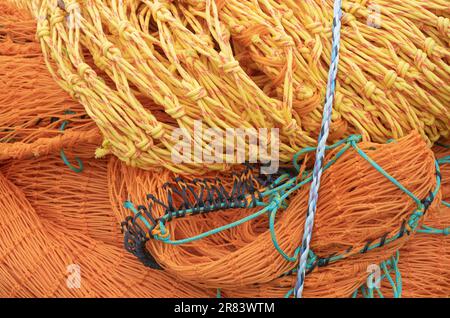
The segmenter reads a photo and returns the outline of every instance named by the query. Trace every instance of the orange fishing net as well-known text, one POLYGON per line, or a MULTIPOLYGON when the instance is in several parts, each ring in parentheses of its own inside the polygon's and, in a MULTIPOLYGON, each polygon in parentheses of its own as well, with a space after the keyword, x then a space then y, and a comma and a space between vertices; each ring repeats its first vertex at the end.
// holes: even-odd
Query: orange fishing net
POLYGON ((193 297, 205 297, 209 296, 207 292, 196 288, 188 283, 177 282, 165 273, 147 269, 139 263, 122 249, 95 240, 75 231, 71 231, 59 225, 40 218, 21 190, 0 174, 0 190, 2 194, 0 201, 0 210, 2 214, 0 226, 1 246, 2 253, 0 257, 0 295, 4 297, 141 297, 162 297, 166 296, 193 297), (71 279, 74 269, 70 266, 77 266, 80 270, 80 281, 71 279), (163 285, 165 290, 160 290, 163 285))
MULTIPOLYGON (((384 246, 386 239, 396 234, 414 210, 415 204, 399 189, 384 178, 367 162, 351 151, 345 154, 324 173, 315 228, 315 238, 312 244, 312 250, 321 257, 322 263, 328 263, 333 255, 342 254, 346 259, 312 271, 307 281, 305 292, 312 296, 349 296, 365 278, 367 265, 390 256, 407 241, 408 234, 384 246), (369 243, 381 240, 384 247, 359 254, 369 243), (334 282, 336 288, 330 292, 329 287, 334 282)), ((288 262, 274 247, 268 225, 269 219, 262 215, 258 220, 232 230, 221 232, 191 243, 178 245, 165 244, 159 240, 149 240, 146 247, 165 270, 190 281, 195 281, 207 287, 229 289, 271 282, 292 269, 296 258, 288 262)), ((417 134, 413 134, 394 143, 383 145, 364 143, 361 147, 390 174, 419 197, 425 198, 435 186, 436 181, 434 156, 417 134)), ((137 170, 113 163, 112 197, 124 201, 130 198, 145 198, 146 194, 151 193, 164 203, 168 204, 168 196, 162 185, 171 178, 169 172, 154 178, 151 173, 137 170)), ((297 250, 306 204, 308 187, 304 187, 297 192, 290 201, 288 207, 277 215, 274 231, 281 250, 290 256, 297 250)), ((166 225, 172 241, 192 236, 211 229, 242 218, 252 211, 245 212, 240 209, 205 214, 177 220, 166 225)), ((153 218, 161 217, 164 213, 160 205, 154 205, 153 218)), ((130 213, 122 209, 115 212, 123 218, 130 213)), ((290 281, 292 285, 292 278, 284 278, 280 281, 290 281)), ((337 151, 329 154, 328 159, 332 158, 337 151)), ((114 207, 122 206, 117 202, 114 207)))
MULTIPOLYGON (((101 143, 100 132, 83 107, 57 86, 49 73, 35 38, 35 23, 25 12, 0 2, 0 252, 0 297, 215 297, 218 288, 221 297, 290 297, 295 281, 296 254, 303 228, 309 185, 305 184, 281 204, 277 213, 264 213, 250 221, 189 243, 177 245, 149 238, 143 248, 147 265, 163 268, 158 270, 145 266, 123 248, 124 236, 121 232, 121 224, 131 213, 125 202, 143 204, 156 219, 166 215, 164 205, 169 206, 169 191, 179 190, 189 184, 196 192, 221 186, 229 193, 239 184, 252 185, 246 193, 257 195, 267 189, 274 179, 261 180, 256 171, 237 166, 228 172, 203 172, 184 176, 168 171, 145 171, 130 167, 115 157, 94 160, 94 151, 101 143), (67 167, 63 158, 75 164, 77 158, 82 162, 83 172, 76 173, 67 167), (146 198, 151 193, 161 204, 146 198)), ((350 297, 366 283, 368 265, 385 263, 399 252, 398 269, 402 275, 403 297, 450 297, 450 250, 448 232, 450 209, 442 205, 440 199, 450 201, 450 164, 441 165, 442 189, 424 215, 417 220, 418 234, 407 223, 417 207, 415 202, 351 148, 324 172, 311 248, 316 258, 312 263, 305 284, 305 297, 350 297), (442 231, 437 234, 421 231, 422 224, 442 231), (391 241, 399 233, 404 234, 391 241)), ((387 144, 364 142, 358 144, 370 157, 418 198, 425 199, 436 186, 435 156, 419 133, 413 133, 387 144)), ((191 216, 173 218, 165 224, 166 236, 173 240, 186 239, 253 215, 262 207, 238 208, 234 207, 191 216)), ((232 34, 250 50, 238 53, 239 61, 251 60, 252 78, 276 99, 284 95, 270 83, 282 80, 287 71, 273 63, 274 56, 265 57, 261 42, 252 40, 252 32, 231 27, 232 34), (264 75, 255 72, 262 69, 264 75)), ((134 90, 137 99, 162 123, 173 126, 178 122, 144 94, 134 90)), ((434 140, 446 131, 445 117, 434 124, 428 113, 425 127, 419 131, 434 140)), ((219 3, 221 18, 233 25, 237 18, 230 6, 239 6, 238 2, 219 3)), ((294 109, 314 106, 320 101, 317 92, 308 97, 293 101, 294 109)), ((391 282, 386 278, 382 280, 381 290, 384 296, 394 296, 391 282)), ((307 156, 301 165, 296 182, 300 182, 312 163, 307 156)), ((203 3, 192 1, 180 1, 198 15, 203 3)), ((448 148, 437 146, 433 149, 438 159, 450 155, 448 148)), ((441 44, 434 26, 424 32, 441 44)), ((315 111, 304 117, 312 132, 315 111)), ((185 200, 179 195, 173 197, 172 206, 180 206, 185 200)), ((441 60, 442 50, 438 48, 432 57, 435 63, 441 60)), ((95 69, 110 86, 113 82, 102 70, 95 69)), ((153 235, 164 235, 160 225, 148 232, 153 235)), ((328 152, 327 161, 340 152, 342 146, 328 152)), ((335 119, 335 133, 340 136, 341 118, 335 119)), ((341 116, 351 123, 355 119, 343 110, 341 116)), ((318 33, 314 48, 327 38, 318 33)), ((301 72, 294 69, 294 79, 303 81, 301 72)), ((427 12, 437 5, 419 4, 427 12)), ((438 30, 445 33, 444 22, 438 20, 438 30)), ((440 88, 439 98, 444 98, 444 88, 440 88)), ((409 76, 420 78, 415 69, 409 76)), ((383 139, 384 133, 380 132, 374 139, 383 139)), ((353 14, 365 16, 359 8, 353 14)), ((187 201, 196 201, 192 194, 187 201)), ((262 200, 267 204, 273 197, 262 200)), ((420 95, 423 100, 432 97, 420 95)), ((423 18, 411 16, 412 20, 423 18)))
POLYGON ((48 72, 37 42, 35 38, 35 26, 29 15, 3 2, 0 5, 0 63, 0 106, 0 140, 2 147, 0 147, 0 159, 17 158, 28 158, 52 153, 56 153, 66 145, 74 144, 80 142, 96 142, 100 145, 101 139, 98 130, 91 120, 87 118, 84 108, 76 102, 56 84, 48 72), (71 120, 64 132, 60 130, 63 120, 71 120), (68 110, 75 114, 67 114, 68 110))
MULTIPOLYGON (((119 222, 130 212, 122 209, 123 201, 151 192, 164 198, 163 182, 175 176, 169 172, 157 179, 150 172, 129 168, 115 158, 108 160, 95 160, 87 155, 92 146, 82 151, 68 148, 66 152, 69 157, 76 155, 83 160, 85 171, 78 175, 65 166, 57 155, 50 155, 30 160, 10 160, 2 162, 2 190, 5 200, 0 210, 3 214, 0 238, 10 238, 3 241, 5 253, 1 261, 3 273, 0 279, 5 286, 6 296, 87 296, 104 297, 108 296, 193 297, 213 297, 218 286, 222 297, 284 297, 293 286, 295 276, 283 276, 292 266, 274 248, 268 236, 268 220, 266 216, 238 227, 190 244, 175 247, 151 240, 147 245, 151 253, 163 267, 163 271, 152 270, 142 265, 119 246, 123 237, 119 232, 119 222), (66 268, 72 264, 78 264, 83 272, 81 290, 64 287, 72 272, 66 268), (31 283, 26 290, 21 271, 31 273, 41 258, 44 265, 51 261, 52 266, 45 266, 47 273, 32 274, 26 281, 31 283), (182 288, 160 290, 168 282, 182 284, 182 288), (102 271, 116 263, 106 279, 102 271), (103 283, 120 287, 113 293, 114 288, 101 287, 103 283), (189 275, 189 268, 194 268, 198 275, 189 275), (214 272, 227 277, 220 281, 214 272), (51 286, 64 286, 62 291, 51 286), (13 263, 12 259, 20 260, 20 264, 13 263), (218 271, 221 263, 227 264, 218 271), (201 285, 209 289, 193 287, 201 285)), ((448 295, 445 275, 438 279, 434 289, 424 289, 424 270, 433 273, 433 260, 439 262, 441 273, 445 274, 447 261, 442 255, 448 256, 443 237, 418 233, 403 247, 407 236, 380 249, 354 255, 340 261, 316 268, 308 277, 305 292, 305 297, 348 297, 365 281, 367 265, 378 263, 394 254, 400 248, 400 268, 405 274, 403 278, 404 295, 419 296, 427 292, 433 296, 448 295), (429 263, 420 261, 426 250, 429 263)), ((393 202, 392 198, 399 196, 398 190, 385 183, 380 194, 373 190, 374 199, 369 213, 353 214, 352 219, 358 219, 364 226, 347 227, 350 211, 343 210, 334 216, 328 215, 326 208, 320 205, 316 229, 319 239, 313 241, 313 250, 321 256, 353 246, 364 245, 368 239, 381 237, 388 231, 394 232, 414 207, 406 198, 393 202), (329 224, 335 218, 341 219, 343 223, 329 224)), ((408 160, 393 161, 390 171, 419 196, 433 187, 435 181, 432 169, 427 177, 427 165, 433 166, 432 155, 416 134, 399 141, 372 150, 371 157, 394 157, 410 153, 406 149, 414 146, 424 155, 412 156, 408 160), (401 162, 408 162, 408 170, 402 179, 395 172, 401 162), (414 177, 429 181, 428 186, 412 181, 414 177)), ((186 237, 243 217, 254 210, 233 209, 176 220, 170 230, 177 237, 186 237)), ((290 213, 301 210, 304 194, 300 190, 277 219, 277 234, 287 233, 281 227, 293 230, 293 235, 279 235, 279 240, 286 251, 291 253, 298 242, 291 238, 300 227, 301 223, 290 225, 286 221, 290 213)), ((441 228, 448 224, 448 209, 438 212, 437 205, 433 203, 424 222, 430 226, 441 228)), ((336 168, 323 175, 325 184, 332 182, 329 178, 344 169, 337 161, 336 168)), ((225 187, 230 187, 234 179, 226 174, 221 176, 225 187)), ((368 172, 371 167, 359 159, 352 164, 360 164, 363 172, 368 172)), ((326 191, 323 186, 321 196, 336 195, 326 191)), ((345 201, 332 200, 340 206, 345 206, 345 201)), ((344 193, 344 197, 351 197, 353 190, 344 193)), ((348 190, 353 187, 348 175, 348 190)), ((389 285, 384 293, 389 296, 389 285)))

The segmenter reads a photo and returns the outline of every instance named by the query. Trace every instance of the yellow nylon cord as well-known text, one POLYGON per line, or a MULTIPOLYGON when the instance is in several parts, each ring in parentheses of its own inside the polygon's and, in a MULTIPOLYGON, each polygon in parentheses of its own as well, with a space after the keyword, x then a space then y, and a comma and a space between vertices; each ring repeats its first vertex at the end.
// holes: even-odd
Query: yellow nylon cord
MULTIPOLYGON (((120 0, 14 0, 18 4, 28 8, 37 19, 37 33, 48 67, 58 83, 86 108, 86 112, 97 124, 104 138, 103 146, 95 153, 100 157, 111 153, 132 166, 148 169, 165 167, 179 173, 191 173, 226 169, 226 163, 174 163, 170 157, 176 141, 170 136, 174 129, 181 128, 194 136, 194 121, 203 120, 204 129, 216 128, 223 132, 228 128, 280 128, 280 160, 287 163, 301 147, 314 145, 320 126, 331 46, 332 0, 295 1, 291 0, 182 0, 176 1, 120 0), (136 97, 140 93, 162 108, 177 124, 163 123, 136 97)), ((343 2, 341 52, 330 143, 352 133, 361 133, 366 140, 382 142, 392 138, 400 138, 415 129, 430 145, 441 137, 448 137, 450 129, 450 72, 449 62, 450 8, 446 0, 426 1, 380 0, 374 1, 354 0, 343 2)), ((202 142, 202 147, 207 149, 208 143, 202 142)), ((246 140, 247 155, 250 146, 246 140)))

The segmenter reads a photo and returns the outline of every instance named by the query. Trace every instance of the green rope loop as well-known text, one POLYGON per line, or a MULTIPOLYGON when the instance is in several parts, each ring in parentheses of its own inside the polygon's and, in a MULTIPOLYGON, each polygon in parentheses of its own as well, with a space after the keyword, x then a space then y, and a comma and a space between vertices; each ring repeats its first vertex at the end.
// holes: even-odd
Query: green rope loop
MULTIPOLYGON (((61 148, 60 153, 61 158, 66 165, 73 171, 77 173, 79 173, 83 171, 84 167, 82 161, 77 157, 75 157, 75 159, 78 165, 78 167, 73 166, 70 162, 69 162, 63 148, 62 150, 61 148)), ((68 121, 66 120, 64 120, 60 127, 60 131, 64 131, 67 125, 68 125, 68 121)), ((74 112, 69 110, 68 110, 63 113, 67 114, 74 114, 74 112)))

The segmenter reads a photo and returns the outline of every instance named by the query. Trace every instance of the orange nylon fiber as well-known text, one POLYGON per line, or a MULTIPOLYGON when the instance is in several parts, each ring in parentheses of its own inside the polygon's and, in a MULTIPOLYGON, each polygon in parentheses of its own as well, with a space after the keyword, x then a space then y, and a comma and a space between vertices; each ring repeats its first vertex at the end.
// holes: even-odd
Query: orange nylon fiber
MULTIPOLYGON (((210 297, 214 295, 214 290, 200 292, 195 286, 188 289, 191 294, 180 295, 174 290, 165 292, 157 283, 159 279, 173 280, 183 278, 184 284, 195 285, 206 285, 203 277, 198 275, 194 280, 173 268, 174 264, 164 264, 166 268, 165 272, 144 269, 133 257, 120 248, 109 245, 94 239, 97 235, 98 239, 107 238, 107 233, 112 226, 111 238, 116 238, 115 242, 106 242, 116 244, 120 240, 121 236, 118 232, 114 232, 114 221, 118 224, 123 215, 117 215, 122 202, 114 199, 121 197, 114 194, 114 190, 117 186, 117 181, 112 177, 119 175, 116 169, 120 168, 129 173, 127 180, 137 188, 145 189, 149 187, 147 183, 156 183, 150 187, 158 188, 165 179, 169 180, 173 175, 169 172, 158 181, 148 172, 127 167, 115 158, 111 158, 108 162, 91 159, 81 151, 73 151, 69 148, 66 153, 70 156, 75 155, 81 157, 87 168, 86 176, 75 174, 57 161, 57 156, 44 157, 33 160, 12 160, 2 165, 1 172, 14 182, 19 184, 19 188, 8 181, 3 181, 9 189, 13 189, 16 198, 21 198, 23 202, 16 203, 16 199, 8 203, 10 207, 16 207, 17 211, 28 211, 21 206, 26 205, 33 213, 27 213, 27 228, 35 228, 29 224, 33 220, 40 224, 36 227, 46 234, 26 236, 31 238, 40 237, 41 242, 50 242, 59 236, 57 242, 62 245, 58 254, 66 263, 62 261, 53 267, 48 268, 51 277, 65 277, 66 270, 64 266, 69 260, 87 267, 87 275, 91 275, 89 262, 69 251, 74 250, 92 259, 92 253, 98 257, 104 258, 105 265, 99 265, 96 261, 95 266, 105 266, 116 261, 119 267, 129 262, 130 272, 126 271, 122 273, 117 269, 118 274, 111 274, 108 279, 114 284, 136 277, 141 277, 143 282, 135 283, 133 290, 124 291, 121 286, 120 292, 113 294, 97 287, 84 286, 83 291, 59 291, 52 294, 51 286, 43 278, 40 287, 32 286, 30 291, 22 294, 21 287, 14 293, 10 295, 23 296, 75 296, 79 297, 92 296, 98 297, 113 296, 132 296, 139 292, 141 296, 159 297, 172 296, 193 297, 202 295, 210 297), (83 210, 79 210, 78 217, 75 212, 76 204, 71 212, 71 206, 64 206, 68 193, 73 197, 73 201, 77 203, 77 195, 91 201, 85 208, 85 222, 87 230, 78 219, 83 219, 83 210), (55 179, 38 177, 41 175, 51 174, 53 170, 68 179, 69 186, 55 184, 55 179), (88 188, 82 186, 84 178, 93 182, 93 188, 97 189, 96 194, 91 193, 88 188), (111 195, 113 205, 108 206, 108 181, 111 195), (94 181, 90 171, 95 166, 97 174, 94 181), (106 205, 103 215, 95 213, 106 205), (35 181, 37 179, 42 179, 41 189, 35 181), (25 172, 22 178, 17 178, 21 171, 25 172), (153 285, 146 283, 148 281, 156 281, 153 285), (67 236, 63 239, 62 234, 68 232, 67 236), (145 283, 149 290, 142 289, 145 283), (30 167, 41 167, 34 170, 30 167), (47 188, 49 194, 45 195, 47 188), (111 222, 106 220, 116 219, 111 222), (45 166, 45 162, 51 163, 45 166), (73 229, 67 228, 72 225, 73 229)), ((377 263, 388 257, 404 244, 406 240, 400 240, 394 244, 386 246, 378 251, 355 256, 319 269, 309 275, 305 291, 305 297, 348 297, 358 286, 364 282, 367 274, 366 269, 369 264, 377 263)), ((187 246, 174 248, 172 256, 179 255, 180 268, 189 261, 189 252, 195 260, 202 259, 213 264, 214 258, 222 258, 253 243, 254 238, 263 235, 267 230, 267 221, 264 217, 256 222, 250 222, 239 228, 225 232, 187 246)), ((294 282, 294 277, 277 278, 273 274, 265 284, 244 284, 238 288, 224 288, 221 292, 223 297, 282 297, 292 286, 294 282)), ((176 235, 184 236, 193 234, 238 218, 244 215, 237 209, 223 212, 215 212, 208 215, 192 217, 188 219, 176 221, 173 226, 176 230, 176 235)), ((407 153, 405 145, 414 145, 418 148, 421 146, 417 135, 412 135, 391 145, 390 151, 385 151, 393 156, 398 154, 395 150, 407 153)), ((430 156, 430 151, 423 145, 423 155, 410 159, 412 165, 411 171, 423 170, 430 156)), ((373 227, 368 227, 363 234, 368 235, 360 238, 361 242, 368 237, 371 232, 375 238, 383 219, 379 217, 370 221, 369 212, 366 217, 373 227)), ((349 237, 341 236, 345 244, 358 244, 358 240, 354 233, 349 233, 349 237)), ((333 239, 320 239, 321 243, 327 240, 332 252, 336 246, 338 239, 334 237, 333 239)), ((25 228, 6 226, 7 232, 21 234, 25 228)), ((404 216, 411 212, 413 205, 403 203, 402 211, 404 216)), ((272 254, 276 254, 269 240, 263 247, 272 254)), ((96 273, 92 278, 92 284, 97 281, 102 282, 102 276, 96 273)), ((316 233, 324 236, 329 229, 327 225, 316 233)), ((319 230, 327 218, 318 218, 317 225, 319 230)), ((400 251, 406 250, 409 255, 414 255, 414 250, 410 252, 407 247, 412 245, 408 243, 400 251)), ((432 216, 437 214, 434 204, 427 214, 432 216)), ((410 242, 418 241, 424 234, 417 234, 410 242)), ((278 222, 282 222, 284 214, 288 214, 289 209, 281 213, 278 222)), ((421 178, 421 180, 430 180, 430 189, 433 184, 433 177, 421 178)), ((154 256, 158 256, 156 247, 151 246, 151 251, 154 256)), ((18 215, 3 207, 0 211, 8 211, 8 215, 18 215)), ((300 201, 301 190, 292 201, 300 201)), ((275 258, 271 269, 281 263, 275 258)), ((419 196, 422 192, 426 193, 426 189, 418 190, 414 193, 419 196)), ((155 241, 155 246, 160 245, 163 250, 168 247, 155 241)), ((371 156, 377 158, 376 152, 382 150, 372 150, 371 156)), ((223 179, 226 184, 230 182, 230 178, 225 175, 223 179)), ((419 275, 417 270, 410 270, 411 274, 406 275, 419 275)), ((220 271, 221 275, 225 275, 229 266, 220 271)), ((94 146, 86 145, 86 154, 94 146)), ((391 229, 396 229, 399 224, 390 224, 391 229)), ((5 225, 10 224, 9 219, 5 217, 5 225)), ((1 280, 9 280, 8 276, 2 276, 1 280)), ((39 259, 39 256, 28 256, 32 259, 39 259)), ((403 181, 407 187, 409 178, 403 181)), ((18 255, 19 259, 25 260, 24 256, 18 255)), ((290 209, 297 205, 291 202, 290 209)), ((280 242, 287 238, 280 236, 280 242)), ((7 190, 2 187, 2 194, 7 190)), ((387 192, 393 190, 386 187, 387 192)), ((1 233, 0 237, 4 237, 5 233, 1 233)), ((431 248, 437 244, 432 242, 431 248)), ((384 225, 387 230, 390 225, 384 225)), ((373 147, 372 143, 366 147, 373 147)), ((398 207, 394 205, 392 211, 398 207)), ((421 244, 415 244, 419 246, 426 247, 421 244)), ((314 245, 317 251, 319 246, 314 245)), ((423 292, 421 288, 417 293, 423 292)), ((418 183, 413 183, 419 188, 418 183)), ((415 295, 413 290, 410 295, 415 295)), ((47 256, 44 261, 49 260, 47 256)), ((403 261, 407 262, 409 257, 403 261)), ((324 176, 324 180, 329 177, 324 176)), ((332 237, 337 235, 333 233, 332 237)))
MULTIPOLYGON (((356 154, 350 151, 324 172, 315 230, 315 239, 312 243, 312 248, 316 254, 327 256, 333 253, 342 253, 353 245, 354 251, 362 249, 367 241, 378 239, 386 233, 396 233, 405 219, 411 214, 416 205, 400 190, 383 178, 375 169, 356 154)), ((151 240, 147 244, 148 249, 166 270, 191 281, 196 281, 208 287, 219 288, 234 288, 247 285, 270 282, 292 268, 293 264, 284 260, 273 247, 267 227, 267 218, 261 217, 251 230, 247 226, 237 231, 246 239, 239 239, 225 231, 220 234, 211 236, 190 244, 175 246, 151 240), (242 245, 241 240, 248 242, 242 245)), ((435 185, 434 156, 418 134, 412 134, 393 143, 382 145, 371 143, 363 143, 362 148, 389 173, 419 198, 424 198, 435 185)), ((170 172, 154 178, 149 172, 132 169, 111 160, 109 176, 112 189, 111 197, 124 201, 129 197, 135 200, 144 199, 146 193, 155 194, 161 201, 165 200, 162 184, 171 179, 170 172)), ((308 187, 297 191, 285 212, 280 210, 275 229, 280 245, 288 255, 292 255, 298 244, 298 239, 306 205, 308 187)), ((211 212, 205 216, 193 217, 167 226, 172 238, 181 238, 204 231, 207 225, 222 217, 222 222, 217 222, 216 227, 232 219, 233 211, 211 212)), ((306 285, 320 285, 324 288, 336 278, 326 266, 322 274, 321 270, 313 272, 306 285)), ((375 254, 381 260, 403 245, 406 236, 390 245, 366 254, 375 254)), ((358 267, 350 259, 342 261, 337 267, 348 265, 344 271, 354 286, 354 276, 358 267)), ((123 219, 129 212, 121 208, 115 213, 123 219)), ((155 208, 155 217, 161 216, 162 211, 155 208)), ((320 294, 320 290, 314 288, 314 292, 320 294)), ((361 265, 359 269, 365 271, 365 267, 361 265)), ((114 208, 122 206, 117 203, 114 208)), ((240 212, 237 219, 243 216, 240 212)))
POLYGON ((0 297, 7 297, 194 297, 208 297, 215 294, 195 287, 191 283, 177 281, 164 272, 147 269, 131 255, 121 248, 110 245, 51 222, 39 216, 22 191, 0 172, 0 238, 0 249, 0 297), (81 270, 80 288, 70 288, 75 284, 71 279, 70 265, 79 265, 81 270))
MULTIPOLYGON (((167 204, 167 192, 162 185, 179 177, 191 182, 197 178, 218 178, 228 190, 233 184, 232 172, 241 173, 245 168, 235 165, 216 172, 194 168, 195 173, 174 173, 157 164, 151 171, 133 168, 112 154, 95 160, 95 150, 101 146, 103 137, 95 122, 66 86, 59 87, 48 71, 36 34, 36 22, 26 11, 0 1, 0 297, 215 297, 219 287, 221 297, 283 297, 294 287, 296 274, 288 273, 297 263, 286 261, 274 247, 270 234, 267 214, 236 227, 188 244, 170 245, 150 238, 145 247, 164 270, 150 269, 125 250, 120 223, 132 212, 122 206, 127 199, 137 204, 148 204, 144 197, 150 192, 167 204), (61 149, 71 163, 81 158, 84 168, 80 174, 70 170, 61 159, 61 149), (74 274, 78 266, 82 273, 79 289, 74 274)), ((358 145, 377 163, 420 199, 424 199, 436 185, 435 159, 450 155, 450 149, 438 146, 429 149, 430 142, 448 134, 448 114, 442 115, 442 106, 448 102, 448 86, 427 87, 448 78, 448 58, 449 10, 442 7, 443 0, 433 2, 392 0, 380 1, 387 10, 388 30, 400 26, 402 31, 384 38, 390 31, 370 30, 360 22, 367 18, 366 1, 352 9, 344 0, 343 68, 336 95, 338 111, 333 119, 332 139, 359 131, 383 144, 364 141, 358 145), (383 63, 375 69, 359 58, 352 59, 356 45, 362 40, 377 44, 378 50, 364 50, 368 58, 382 57, 383 63), (368 98, 361 76, 377 81, 389 99, 381 100, 377 89, 368 98), (403 6, 420 10, 415 14, 405 13, 405 24, 393 21, 392 13, 403 6), (392 115, 370 108, 375 105, 390 113, 394 101, 411 111, 392 115), (398 78, 383 77, 386 66, 398 67, 398 78), (385 145, 385 139, 393 134, 404 136, 385 145), (405 40, 405 47, 390 47, 394 40, 405 40), (351 70, 353 77, 346 81, 345 70, 351 70), (404 63, 394 64, 404 60, 411 64, 407 70, 404 63), (419 34, 415 23, 423 24, 419 34), (440 79, 431 71, 433 64, 440 79), (400 120, 409 116, 408 123, 400 120)), ((450 297, 450 235, 415 233, 364 253, 358 253, 369 241, 396 234, 416 207, 415 203, 353 150, 349 150, 323 174, 311 249, 319 258, 344 253, 345 258, 314 269, 305 280, 304 297, 349 297, 366 282, 368 265, 381 263, 400 251, 399 268, 402 275, 403 297, 450 297)), ((229 33, 234 55, 243 71, 264 94, 261 98, 272 101, 281 108, 289 108, 287 95, 292 94, 292 116, 306 133, 304 144, 317 134, 322 104, 321 98, 328 62, 330 12, 322 1, 217 1, 219 24, 210 29, 229 33), (282 19, 265 10, 289 6, 293 15, 282 19), (284 34, 303 44, 295 47, 280 45, 284 34), (257 4, 266 3, 261 18, 253 11, 239 15, 257 4), (291 79, 295 91, 284 85, 291 79), (283 24, 273 29, 268 27, 279 22, 283 24)), ((298 246, 302 234, 309 189, 308 183, 288 198, 289 205, 276 213, 275 231, 280 247, 291 257, 298 246)), ((238 220, 261 208, 216 211, 172 220, 165 225, 172 239, 187 238, 238 220)), ((440 200, 450 201, 450 164, 441 165, 442 182, 440 191, 420 223, 438 229, 449 228, 450 210, 440 200)), ((169 11, 178 13, 195 32, 209 31, 204 13, 206 1, 197 0, 170 1, 169 11)), ((167 129, 178 126, 179 121, 144 91, 132 86, 133 97, 167 129)), ((141 11, 141 25, 151 22, 149 37, 162 38, 174 31, 167 21, 156 26, 150 11, 141 11)), ((89 52, 83 52, 83 58, 111 90, 118 78, 111 78, 106 67, 97 66, 89 52)), ((228 91, 225 97, 213 97, 239 108, 237 92, 228 91)), ((221 77, 221 68, 215 68, 211 79, 229 84, 235 73, 221 77)), ((392 286, 383 279, 381 289, 385 297, 393 297, 392 286)), ((166 85, 175 87, 182 100, 190 99, 175 81, 166 85)), ((243 111, 239 115, 255 123, 262 119, 243 111)), ((120 35, 107 35, 124 48, 120 35)), ((210 67, 211 62, 204 56, 196 62, 210 67)), ((162 208, 155 205, 154 217, 163 216, 162 208)), ((329 160, 339 150, 332 150, 326 155, 329 160)), ((197 41, 215 42, 208 36, 197 41)), ((312 166, 307 156, 303 168, 312 166)), ((98 4, 112 1, 88 0, 98 4)), ((189 50, 179 57, 189 57, 189 50)), ((186 114, 195 117, 197 112, 186 114)))

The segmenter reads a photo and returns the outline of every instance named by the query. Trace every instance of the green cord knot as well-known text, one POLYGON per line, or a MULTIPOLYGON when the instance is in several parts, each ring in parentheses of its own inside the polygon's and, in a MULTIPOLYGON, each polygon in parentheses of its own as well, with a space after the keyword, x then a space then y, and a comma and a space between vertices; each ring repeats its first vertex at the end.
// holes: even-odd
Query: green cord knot
POLYGON ((357 143, 361 141, 362 140, 362 136, 360 135, 349 135, 351 136, 347 137, 347 142, 350 143, 357 143))
POLYGON ((278 208, 279 207, 282 205, 283 201, 282 201, 280 196, 277 192, 277 194, 271 198, 271 202, 273 206, 278 208))

